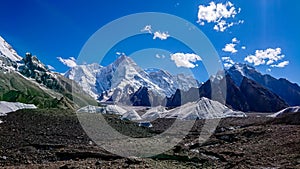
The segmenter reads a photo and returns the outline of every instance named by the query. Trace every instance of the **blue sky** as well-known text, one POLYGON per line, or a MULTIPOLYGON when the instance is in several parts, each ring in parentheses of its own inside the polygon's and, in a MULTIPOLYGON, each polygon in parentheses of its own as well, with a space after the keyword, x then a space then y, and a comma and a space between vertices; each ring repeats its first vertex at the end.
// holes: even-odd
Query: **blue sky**
MULTIPOLYGON (((65 72, 68 68, 57 59, 57 57, 67 58, 72 57, 77 58, 85 42, 99 29, 110 22, 121 17, 131 14, 143 12, 160 12, 172 14, 182 18, 192 23, 204 33, 210 40, 215 47, 220 57, 228 57, 235 62, 246 62, 245 57, 253 55, 252 60, 265 54, 274 55, 275 59, 274 63, 267 63, 270 59, 266 59, 264 63, 257 63, 256 68, 263 73, 268 73, 278 78, 281 77, 289 79, 290 81, 300 83, 300 77, 297 73, 300 65, 300 50, 299 46, 300 32, 300 26, 298 20, 300 6, 300 2, 296 1, 276 0, 232 0, 230 1, 236 9, 241 8, 241 11, 233 18, 228 18, 228 23, 244 20, 244 24, 237 24, 221 32, 213 29, 217 23, 207 23, 206 20, 204 26, 197 23, 198 19, 199 5, 209 6, 212 1, 202 0, 120 0, 98 1, 73 1, 69 0, 61 1, 56 1, 24 0, 22 1, 12 0, 10 1, 1 2, 0 29, 0 35, 8 41, 22 57, 28 51, 38 56, 39 59, 46 64, 52 65, 59 72, 65 72), (236 53, 224 52, 225 45, 231 43, 235 45, 236 53), (232 38, 236 38, 239 42, 232 42, 232 38), (283 62, 288 63, 283 66, 277 66, 283 62), (247 49, 241 49, 244 45, 247 49), (256 54, 256 50, 262 50, 256 54)), ((180 45, 168 38, 165 42, 159 42, 162 40, 157 39, 152 41, 162 48, 173 44, 173 49, 167 49, 172 53, 178 52, 189 53, 188 49, 180 45)), ((122 47, 119 52, 133 52, 130 43, 122 47)), ((205 80, 205 72, 197 73, 201 80, 205 80)), ((116 57, 109 56, 105 64, 109 64, 116 57)), ((219 3, 226 4, 227 1, 214 1, 216 5, 219 3)), ((141 42, 135 45, 142 47, 141 42)), ((167 58, 170 55, 166 52, 167 58)))

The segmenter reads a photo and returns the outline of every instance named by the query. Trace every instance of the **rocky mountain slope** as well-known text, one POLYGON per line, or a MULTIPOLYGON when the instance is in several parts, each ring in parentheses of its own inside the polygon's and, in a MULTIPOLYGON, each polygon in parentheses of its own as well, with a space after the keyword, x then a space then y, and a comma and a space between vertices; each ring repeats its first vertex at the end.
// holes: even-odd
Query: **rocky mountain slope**
POLYGON ((52 72, 42 63, 38 60, 36 56, 33 56, 28 52, 24 58, 19 56, 7 42, 0 38, 0 88, 1 86, 0 95, 0 100, 12 102, 19 102, 33 104, 40 108, 52 108, 56 107, 61 108, 68 108, 75 109, 76 107, 80 107, 79 104, 86 105, 87 102, 91 103, 95 102, 91 97, 84 93, 82 89, 77 84, 57 73, 52 72), (76 103, 73 101, 76 100, 76 103))
MULTIPOLYGON (((242 111, 247 112, 276 112, 285 108, 289 106, 283 99, 274 93, 257 82, 244 76, 240 84, 238 86, 234 80, 235 77, 227 73, 224 77, 218 78, 212 78, 206 82, 199 88, 192 88, 186 92, 178 90, 173 96, 168 99, 168 106, 178 106, 187 102, 194 101, 200 97, 204 97, 211 98, 212 90, 211 85, 215 86, 214 90, 215 93, 219 93, 219 95, 226 95, 226 105, 233 109, 242 111), (221 87, 219 88, 220 84, 226 84, 226 90, 221 87)), ((281 88, 285 89, 285 86, 281 86, 281 88)))
POLYGON ((236 64, 230 68, 227 72, 232 78, 237 86, 240 86, 244 78, 245 77, 254 81, 264 87, 268 89, 275 94, 282 98, 287 103, 291 106, 295 106, 300 105, 300 86, 287 80, 282 78, 278 79, 275 78, 267 74, 264 75, 259 72, 252 67, 244 64, 236 64))

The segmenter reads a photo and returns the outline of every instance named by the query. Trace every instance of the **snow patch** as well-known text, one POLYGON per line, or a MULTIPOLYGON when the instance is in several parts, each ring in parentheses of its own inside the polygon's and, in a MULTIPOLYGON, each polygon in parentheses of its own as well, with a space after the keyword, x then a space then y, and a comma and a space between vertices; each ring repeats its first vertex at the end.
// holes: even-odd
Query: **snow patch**
POLYGON ((16 102, 12 102, 0 101, 0 116, 5 116, 7 113, 14 112, 21 109, 36 109, 37 107, 33 104, 27 104, 16 102))
POLYGON ((123 114, 121 118, 122 120, 126 120, 135 121, 142 120, 142 119, 135 110, 131 110, 129 111, 128 111, 124 114, 123 114))
POLYGON ((293 107, 289 107, 282 110, 278 112, 271 115, 266 116, 268 117, 272 117, 274 118, 279 117, 285 114, 292 113, 300 113, 300 106, 297 106, 293 107))
POLYGON ((211 100, 203 97, 204 98, 202 98, 196 102, 190 102, 183 105, 182 106, 169 111, 169 112, 165 113, 165 118, 176 118, 184 120, 208 119, 222 118, 231 117, 248 117, 245 113, 237 111, 234 111, 230 109, 224 105, 216 101, 211 100))
POLYGON ((146 113, 142 115, 142 119, 145 120, 153 121, 154 120, 162 117, 164 115, 162 114, 167 112, 165 108, 166 107, 160 106, 157 107, 154 107, 146 111, 146 113))

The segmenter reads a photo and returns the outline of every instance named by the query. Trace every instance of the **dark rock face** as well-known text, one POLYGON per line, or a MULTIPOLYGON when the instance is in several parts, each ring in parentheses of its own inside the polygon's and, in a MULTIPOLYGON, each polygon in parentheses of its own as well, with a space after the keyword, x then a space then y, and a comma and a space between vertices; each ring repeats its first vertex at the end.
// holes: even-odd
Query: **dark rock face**
POLYGON ((243 76, 240 71, 234 66, 227 71, 227 75, 228 73, 234 80, 237 85, 241 84, 242 81, 244 76, 246 76, 250 79, 256 82, 264 87, 268 89, 280 97, 291 106, 295 106, 300 105, 300 87, 296 84, 289 81, 285 79, 277 79, 269 75, 268 74, 264 75, 259 72, 252 67, 245 65, 240 64, 238 65, 242 70, 244 74, 243 76))
POLYGON ((40 62, 37 58, 36 56, 33 56, 29 53, 27 53, 25 58, 23 58, 22 63, 23 61, 24 65, 19 67, 19 72, 23 74, 24 76, 35 79, 37 83, 44 84, 47 88, 54 89, 59 89, 60 87, 58 80, 52 75, 45 65, 40 62))
POLYGON ((249 105, 245 96, 239 87, 236 85, 234 83, 230 76, 226 75, 226 85, 227 89, 226 94, 226 105, 231 108, 237 110, 244 111, 246 112, 250 110, 250 109, 249 105))
POLYGON ((187 91, 182 91, 178 89, 176 90, 175 94, 171 96, 171 97, 167 99, 167 106, 170 107, 177 107, 186 103, 198 100, 200 97, 199 92, 199 88, 191 88, 187 91))
POLYGON ((160 96, 154 93, 146 87, 140 87, 136 92, 131 95, 130 96, 130 100, 133 106, 158 106, 160 105, 165 106, 166 104, 166 98, 162 96, 160 96))
POLYGON ((148 88, 144 87, 141 87, 138 91, 131 96, 131 99, 130 99, 134 106, 141 106, 139 105, 146 106, 151 106, 151 104, 150 97, 148 92, 148 88))
POLYGON ((249 109, 250 111, 261 112, 275 112, 283 109, 289 106, 288 105, 288 104, 278 96, 262 86, 254 81, 247 78, 244 78, 242 82, 240 87, 241 91, 244 95, 247 100, 248 106, 249 104, 249 109))
POLYGON ((231 108, 237 110, 245 111, 249 111, 249 107, 246 100, 244 96, 240 90, 234 83, 230 76, 225 76, 227 77, 222 79, 217 82, 217 83, 210 80, 209 80, 203 84, 200 88, 192 88, 188 91, 187 92, 183 92, 178 90, 177 91, 172 97, 168 99, 168 106, 172 107, 175 106, 179 106, 187 102, 194 101, 198 100, 200 97, 204 97, 215 100, 219 101, 222 103, 226 93, 226 105, 231 108), (212 87, 213 85, 214 93, 215 97, 212 97, 212 87), (226 87, 224 84, 226 79, 226 87), (226 88, 226 91, 223 90, 226 88))
POLYGON ((195 101, 201 97, 206 97, 218 101, 222 103, 222 97, 226 97, 226 105, 233 109, 242 111, 247 112, 251 111, 258 112, 275 112, 287 107, 288 107, 288 104, 278 96, 266 88, 257 83, 256 82, 245 77, 243 79, 240 87, 236 85, 231 77, 227 73, 226 77, 219 80, 209 80, 205 83, 199 88, 191 88, 189 91, 185 92, 178 90, 176 92, 171 98, 168 98, 168 102, 167 106, 172 107, 181 105, 191 101, 195 101), (214 90, 212 94, 212 85, 214 90), (214 92, 214 97, 211 96, 214 92), (226 86, 224 85, 226 80, 226 86))
POLYGON ((259 82, 264 86, 265 86, 269 89, 275 93, 288 103, 291 106, 295 106, 300 105, 300 87, 296 84, 292 83, 285 79, 275 79, 270 76, 266 76, 262 82, 259 82))
POLYGON ((12 67, 16 69, 17 67, 17 63, 12 61, 8 58, 4 57, 1 56, 2 55, 0 51, 0 71, 1 70, 5 70, 5 68, 1 66, 4 65, 8 67, 12 67))

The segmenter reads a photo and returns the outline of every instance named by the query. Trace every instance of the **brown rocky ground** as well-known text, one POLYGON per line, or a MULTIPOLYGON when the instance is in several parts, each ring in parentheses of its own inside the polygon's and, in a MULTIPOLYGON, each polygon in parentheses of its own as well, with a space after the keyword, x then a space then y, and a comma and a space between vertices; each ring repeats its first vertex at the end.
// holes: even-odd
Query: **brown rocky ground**
MULTIPOLYGON (((276 119, 261 117, 257 117, 253 115, 247 118, 229 118, 221 120, 214 134, 203 144, 198 144, 199 134, 202 128, 203 122, 200 120, 196 122, 193 128, 185 139, 171 150, 151 158, 135 158, 137 157, 126 158, 117 156, 106 151, 94 144, 86 135, 73 112, 65 110, 54 110, 24 110, 12 113, 0 119, 5 122, 0 125, 0 164, 1 168, 60 168, 64 169, 73 168, 260 168, 300 168, 300 123, 298 114, 292 114, 276 119)), ((153 122, 154 127, 150 129, 139 127, 135 124, 127 121, 122 121, 110 116, 106 119, 110 124, 126 135, 136 135, 139 137, 147 137, 152 136, 165 130, 172 124, 173 120, 167 119, 160 119, 153 122)))

